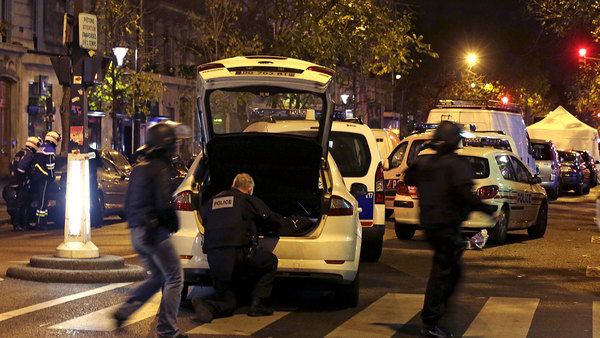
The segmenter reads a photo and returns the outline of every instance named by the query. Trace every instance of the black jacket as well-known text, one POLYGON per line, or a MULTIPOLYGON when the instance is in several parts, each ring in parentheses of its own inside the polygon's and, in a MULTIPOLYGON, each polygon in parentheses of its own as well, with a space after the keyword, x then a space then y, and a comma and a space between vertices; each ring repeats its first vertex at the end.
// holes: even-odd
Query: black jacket
POLYGON ((420 220, 422 225, 447 224, 453 224, 458 225, 468 218, 470 211, 482 211, 492 215, 495 208, 481 201, 471 190, 473 183, 473 174, 471 166, 466 160, 454 153, 447 153, 421 156, 405 171, 404 182, 408 185, 417 187, 419 196, 420 220))
POLYGON ((258 233, 278 233, 283 223, 283 219, 279 214, 272 212, 264 202, 258 198, 244 193, 235 188, 231 188, 220 193, 209 200, 202 208, 201 212, 205 234, 203 247, 204 251, 226 247, 245 247, 256 246, 258 233))
POLYGON ((128 225, 130 228, 142 226, 149 228, 164 227, 173 232, 178 231, 178 223, 174 205, 172 202, 172 196, 174 189, 170 183, 172 177, 174 177, 174 170, 170 164, 168 159, 162 158, 150 158, 145 161, 140 163, 134 167, 131 173, 125 203, 125 208, 127 215, 128 225))

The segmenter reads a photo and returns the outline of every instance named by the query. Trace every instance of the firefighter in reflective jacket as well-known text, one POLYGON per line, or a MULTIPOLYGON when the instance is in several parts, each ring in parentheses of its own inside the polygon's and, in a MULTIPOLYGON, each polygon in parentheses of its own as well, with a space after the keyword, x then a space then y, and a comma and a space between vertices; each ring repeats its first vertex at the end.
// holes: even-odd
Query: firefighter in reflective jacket
POLYGON ((5 193, 5 199, 7 202, 7 210, 11 217, 11 222, 16 232, 24 229, 28 227, 27 204, 27 198, 34 159, 34 155, 40 146, 42 141, 39 137, 31 136, 26 141, 25 147, 15 154, 15 156, 11 162, 9 168, 9 181, 5 193))
POLYGON ((54 131, 50 131, 46 134, 44 144, 39 148, 34 157, 34 161, 32 177, 32 189, 38 193, 38 206, 36 212, 36 229, 44 229, 47 225, 48 209, 47 211, 48 200, 46 196, 48 185, 54 181, 55 176, 54 172, 56 159, 56 148, 61 139, 61 135, 54 131))
POLYGON ((254 181, 250 175, 243 173, 236 175, 231 189, 223 191, 212 198, 203 206, 201 211, 205 233, 203 249, 207 255, 208 262, 215 289, 215 300, 204 300, 195 296, 192 301, 199 320, 203 322, 209 322, 214 318, 231 316, 236 308, 237 304, 233 290, 235 281, 249 280, 256 283, 253 290, 249 316, 266 316, 274 314, 264 303, 270 296, 273 281, 277 269, 278 259, 273 253, 265 251, 257 247, 258 241, 258 232, 265 233, 278 234, 283 224, 283 218, 278 214, 271 211, 263 201, 252 195, 254 188, 254 181))

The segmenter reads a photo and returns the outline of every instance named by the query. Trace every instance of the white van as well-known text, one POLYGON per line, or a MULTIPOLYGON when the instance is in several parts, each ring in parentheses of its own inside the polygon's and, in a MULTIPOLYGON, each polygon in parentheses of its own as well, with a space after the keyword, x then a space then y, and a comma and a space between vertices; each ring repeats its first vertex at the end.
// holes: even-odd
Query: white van
POLYGON ((475 126, 477 132, 494 131, 501 131, 512 137, 517 148, 512 150, 526 165, 533 174, 537 172, 534 159, 532 155, 532 150, 530 141, 522 115, 521 109, 517 106, 493 102, 488 102, 484 105, 477 105, 469 102, 448 100, 441 100, 439 105, 430 111, 427 122, 431 124, 439 124, 442 120, 447 120, 466 125, 469 124, 475 126))
MULTIPOLYGON (((380 155, 382 160, 388 157, 392 151, 396 148, 401 141, 398 135, 392 131, 387 129, 383 129, 371 128, 376 140, 380 155)), ((396 188, 396 185, 398 178, 395 173, 386 170, 384 171, 385 185, 385 215, 386 219, 392 215, 394 208, 393 206, 396 188)))

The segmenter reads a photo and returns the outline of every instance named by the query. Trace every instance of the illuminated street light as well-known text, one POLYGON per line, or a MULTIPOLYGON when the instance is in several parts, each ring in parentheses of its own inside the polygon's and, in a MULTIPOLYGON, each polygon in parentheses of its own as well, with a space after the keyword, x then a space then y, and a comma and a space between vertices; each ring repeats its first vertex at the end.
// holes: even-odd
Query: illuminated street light
POLYGON ((397 80, 401 79, 401 75, 400 74, 396 74, 395 76, 396 80, 397 80))
POLYGON ((113 52, 117 60, 117 64, 120 68, 123 64, 124 59, 128 51, 128 48, 126 47, 114 47, 113 50, 113 52))
POLYGON ((476 84, 475 83, 471 83, 471 88, 475 88, 476 86, 476 84))
POLYGON ((466 59, 469 66, 473 66, 477 63, 478 59, 477 55, 476 55, 472 53, 468 55, 466 59))
POLYGON ((348 101, 349 95, 347 94, 341 94, 341 97, 343 104, 347 104, 347 99, 348 101))

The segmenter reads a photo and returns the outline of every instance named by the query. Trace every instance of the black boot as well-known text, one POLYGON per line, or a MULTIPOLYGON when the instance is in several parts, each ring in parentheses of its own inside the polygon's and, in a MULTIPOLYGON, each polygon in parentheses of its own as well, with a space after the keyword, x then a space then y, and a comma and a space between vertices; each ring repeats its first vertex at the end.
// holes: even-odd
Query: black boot
POLYGON ((273 315, 273 311, 269 308, 265 306, 262 299, 258 297, 254 297, 250 307, 249 313, 248 311, 247 315, 250 316, 254 317, 259 316, 268 316, 273 315))
POLYGON ((429 325, 425 325, 421 330, 421 335, 427 337, 434 337, 441 338, 450 337, 454 337, 453 333, 448 332, 444 331, 441 329, 436 325, 431 326, 429 325))
POLYGON ((210 309, 210 305, 205 302, 204 300, 199 297, 195 296, 192 300, 192 304, 197 315, 198 320, 204 323, 209 323, 211 322, 213 318, 213 314, 211 310, 210 309))

